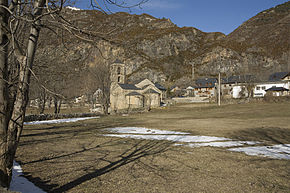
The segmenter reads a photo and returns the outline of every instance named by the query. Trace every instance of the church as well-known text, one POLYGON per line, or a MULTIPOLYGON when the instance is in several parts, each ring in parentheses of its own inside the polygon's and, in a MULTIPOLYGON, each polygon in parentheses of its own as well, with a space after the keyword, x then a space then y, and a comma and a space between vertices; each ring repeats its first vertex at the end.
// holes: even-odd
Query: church
POLYGON ((160 85, 156 83, 154 83, 147 79, 140 80, 135 84, 126 84, 126 69, 125 64, 120 61, 121 60, 116 60, 110 67, 110 77, 111 81, 110 94, 110 106, 111 112, 118 112, 126 110, 139 109, 149 109, 159 107, 162 99, 165 97, 166 89, 160 85))

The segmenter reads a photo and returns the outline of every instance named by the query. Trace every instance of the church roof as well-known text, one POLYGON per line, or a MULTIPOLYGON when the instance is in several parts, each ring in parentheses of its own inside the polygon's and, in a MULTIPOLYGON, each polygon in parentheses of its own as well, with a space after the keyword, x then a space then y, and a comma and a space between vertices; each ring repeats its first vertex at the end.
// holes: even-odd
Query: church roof
POLYGON ((166 91, 166 88, 165 88, 161 85, 158 83, 154 83, 154 84, 159 90, 166 91))
POLYGON ((148 89, 147 91, 142 94, 157 94, 155 93, 159 94, 159 93, 152 89, 148 89))
POLYGON ((141 89, 137 87, 133 84, 120 84, 119 82, 119 86, 123 89, 128 90, 141 90, 141 89))
POLYGON ((139 95, 143 96, 141 94, 135 91, 131 92, 125 95, 128 96, 141 96, 139 95))

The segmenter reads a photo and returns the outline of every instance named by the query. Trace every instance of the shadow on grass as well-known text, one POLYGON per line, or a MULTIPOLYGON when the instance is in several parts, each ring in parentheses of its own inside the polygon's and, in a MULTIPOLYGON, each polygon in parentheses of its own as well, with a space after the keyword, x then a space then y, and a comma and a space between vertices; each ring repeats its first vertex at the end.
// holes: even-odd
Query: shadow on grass
MULTIPOLYGON (((102 129, 116 127, 125 126, 126 121, 115 121, 117 122, 99 123, 80 123, 72 125, 71 124, 55 125, 46 127, 48 128, 28 130, 23 136, 23 140, 20 145, 26 150, 24 154, 28 153, 34 149, 34 147, 42 148, 42 152, 35 155, 39 158, 34 160, 29 159, 25 162, 20 162, 21 165, 27 165, 29 168, 34 166, 29 164, 38 164, 38 166, 42 166, 51 167, 52 171, 59 163, 67 163, 68 169, 64 168, 59 171, 56 171, 54 178, 62 177, 71 173, 70 168, 74 168, 76 163, 77 168, 73 169, 75 173, 86 171, 86 173, 69 179, 66 184, 56 184, 48 180, 45 181, 38 177, 34 177, 27 173, 23 173, 29 180, 47 192, 65 192, 70 190, 81 184, 104 175, 130 163, 136 164, 145 168, 162 177, 166 178, 161 171, 165 169, 151 163, 144 163, 142 158, 155 155, 158 156, 170 149, 172 142, 164 141, 140 140, 113 138, 109 138, 103 142, 98 144, 97 141, 103 133, 102 129), (49 146, 54 145, 61 145, 64 143, 70 143, 71 140, 79 140, 78 150, 73 150, 74 146, 70 149, 64 149, 63 154, 54 155, 53 150, 51 152, 49 146), (74 138, 79 134, 81 138, 74 138), (98 167, 99 163, 103 164, 98 167), (82 144, 87 144, 83 146, 82 144)), ((134 123, 134 120, 131 120, 130 124, 134 123)))
POLYGON ((274 144, 290 144, 290 129, 285 128, 273 127, 262 127, 260 128, 251 128, 237 131, 232 134, 231 138, 242 140, 248 140, 255 141, 259 141, 269 145, 274 144))
POLYGON ((46 128, 40 129, 29 129, 29 131, 33 131, 31 133, 27 134, 22 134, 21 137, 21 142, 18 146, 35 145, 41 143, 62 140, 65 138, 70 138, 79 134, 87 132, 94 132, 107 128, 120 127, 125 125, 124 121, 120 122, 116 122, 109 124, 97 124, 97 127, 96 125, 91 123, 89 124, 80 123, 76 124, 71 124, 64 123, 60 125, 62 126, 57 125, 53 125, 46 128), (36 139, 39 137, 45 137, 45 139, 36 139), (28 139, 33 138, 32 141, 28 139), (41 132, 36 132, 39 131, 41 132))
POLYGON ((77 178, 55 189, 51 190, 51 192, 65 192, 85 182, 93 179, 112 171, 117 169, 128 164, 136 161, 144 157, 150 156, 162 153, 166 151, 167 151, 171 144, 171 143, 167 142, 153 141, 143 141, 143 140, 138 142, 118 156, 118 159, 113 161, 107 160, 103 158, 100 160, 105 161, 109 163, 105 166, 101 168, 95 170, 77 178))
MULTIPOLYGON (((87 165, 86 167, 76 170, 90 171, 82 176, 79 176, 75 179, 61 186, 57 184, 51 184, 50 181, 42 181, 39 177, 34 178, 27 173, 23 173, 29 180, 44 190, 48 192, 64 192, 68 191, 81 184, 88 181, 101 176, 107 173, 115 170, 130 163, 139 164, 146 167, 151 170, 156 174, 162 177, 164 176, 158 174, 159 172, 154 170, 158 170, 158 167, 151 165, 147 165, 139 159, 149 156, 159 155, 167 151, 171 147, 172 143, 167 141, 139 140, 130 140, 131 142, 134 141, 135 143, 130 143, 130 147, 126 148, 122 153, 115 156, 109 155, 114 153, 114 147, 113 150, 105 152, 103 150, 103 155, 95 158, 94 163, 104 162, 108 164, 100 168, 91 170, 97 166, 95 165, 88 165, 88 163, 93 160, 83 161, 83 165, 87 165)), ((126 141, 123 139, 116 139, 96 146, 79 151, 49 158, 45 159, 36 160, 24 163, 20 163, 23 165, 52 160, 59 161, 58 159, 83 153, 89 151, 98 151, 98 148, 101 148, 105 146, 120 146, 122 144, 126 141)), ((164 171, 164 168, 160 168, 160 171, 164 171)), ((66 162, 75 162, 69 160, 66 162)), ((99 151, 102 152, 102 150, 99 151)))
POLYGON ((114 127, 118 127, 124 125, 124 123, 113 123, 111 124, 106 124, 95 126, 83 124, 77 124, 73 125, 69 124, 64 124, 61 126, 52 126, 48 128, 43 129, 44 131, 42 132, 26 134, 21 135, 22 138, 28 137, 43 136, 58 135, 65 134, 65 135, 77 133, 92 131, 107 128, 114 127), (51 130, 52 131, 47 131, 47 130, 51 130))

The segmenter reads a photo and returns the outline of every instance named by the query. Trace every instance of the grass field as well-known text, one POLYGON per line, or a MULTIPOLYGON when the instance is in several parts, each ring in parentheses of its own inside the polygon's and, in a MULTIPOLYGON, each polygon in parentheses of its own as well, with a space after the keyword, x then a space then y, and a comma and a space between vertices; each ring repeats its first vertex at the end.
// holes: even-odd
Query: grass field
POLYGON ((202 147, 194 148, 183 146, 176 146, 170 141, 143 140, 102 136, 110 131, 103 130, 109 128, 131 126, 164 130, 188 132, 194 135, 201 135, 232 138, 234 140, 246 140, 263 142, 263 145, 290 144, 290 103, 256 103, 252 104, 225 105, 220 107, 208 104, 186 104, 154 110, 148 113, 136 114, 125 116, 118 115, 89 120, 63 124, 35 125, 25 126, 18 151, 16 160, 20 162, 25 174, 29 179, 47 192, 134 192, 284 192, 290 192, 290 160, 275 159, 258 156, 250 156, 243 153, 229 151, 225 148, 217 147, 202 147))

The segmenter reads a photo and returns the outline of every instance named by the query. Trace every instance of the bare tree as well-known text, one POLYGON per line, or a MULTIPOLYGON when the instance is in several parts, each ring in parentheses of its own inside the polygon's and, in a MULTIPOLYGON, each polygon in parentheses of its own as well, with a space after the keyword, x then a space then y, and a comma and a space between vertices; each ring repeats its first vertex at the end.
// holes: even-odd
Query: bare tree
MULTIPOLYGON (((62 17, 60 13, 65 3, 70 3, 69 1, 61 0, 36 0, 32 1, 22 0, 0 0, 0 90, 0 186, 9 188, 12 177, 12 168, 14 158, 22 130, 26 107, 28 102, 29 87, 33 64, 40 32, 43 27, 48 28, 55 32, 54 28, 62 28, 82 40, 92 42, 99 40, 107 40, 98 33, 94 33, 89 31, 80 29, 73 25, 62 17), (44 19, 48 23, 44 25, 42 23, 44 19), (51 23, 51 27, 47 26, 51 23)), ((124 3, 126 1, 119 1, 101 0, 107 5, 116 5, 120 7, 127 8, 131 7, 124 3)), ((91 0, 91 5, 100 10, 101 8, 96 0, 91 0)), ((140 6, 140 3, 135 4, 140 6)))
POLYGON ((23 126, 23 122, 25 114, 25 111, 28 100, 29 85, 31 73, 30 69, 32 68, 37 42, 40 30, 40 21, 46 1, 44 0, 38 0, 31 3, 27 3, 17 0, 7 1, 9 0, 0 0, 0 8, 1 26, 0 30, 1 42, 0 46, 1 52, 0 61, 1 71, 0 90, 1 100, 0 109, 1 113, 0 118, 0 156, 0 185, 3 187, 9 187, 12 175, 12 171, 13 161, 16 151, 23 126), (16 58, 19 66, 17 70, 17 83, 9 83, 9 73, 8 52, 10 44, 12 42, 13 52, 16 58), (28 36, 28 40, 25 41, 26 45, 24 49, 19 46, 16 37, 19 26, 23 20, 30 23, 30 32, 28 36), (10 95, 11 99, 9 99, 9 87, 15 86, 16 92, 10 95))
POLYGON ((111 84, 109 66, 108 64, 95 64, 95 66, 91 67, 90 66, 87 70, 86 76, 84 76, 86 80, 83 81, 87 83, 86 92, 87 94, 92 95, 98 89, 102 90, 101 91, 98 96, 98 102, 102 105, 104 114, 108 114, 108 110, 110 102, 110 88, 111 84))

